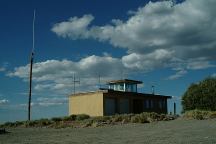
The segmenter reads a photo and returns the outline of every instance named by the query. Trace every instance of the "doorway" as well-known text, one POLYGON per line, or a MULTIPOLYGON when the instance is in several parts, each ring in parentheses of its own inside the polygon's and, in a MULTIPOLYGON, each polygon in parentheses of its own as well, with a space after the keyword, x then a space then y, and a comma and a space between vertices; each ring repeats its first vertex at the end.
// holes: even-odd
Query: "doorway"
POLYGON ((134 99, 133 102, 133 113, 138 114, 143 112, 143 100, 139 99, 134 99))

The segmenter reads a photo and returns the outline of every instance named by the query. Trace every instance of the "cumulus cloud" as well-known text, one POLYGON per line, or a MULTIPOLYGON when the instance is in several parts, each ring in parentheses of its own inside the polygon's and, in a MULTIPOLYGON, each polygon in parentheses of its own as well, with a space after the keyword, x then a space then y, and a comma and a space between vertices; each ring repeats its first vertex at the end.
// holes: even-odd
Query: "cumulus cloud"
POLYGON ((165 66, 172 57, 172 51, 167 51, 163 49, 158 49, 151 53, 145 54, 143 54, 133 53, 122 57, 122 59, 124 66, 129 68, 132 69, 136 69, 147 70, 145 71, 151 70, 162 67, 162 66, 166 67, 165 66))
POLYGON ((187 72, 186 70, 181 70, 179 71, 173 75, 170 76, 166 79, 170 80, 174 80, 179 78, 185 75, 187 72))
POLYGON ((4 67, 0 67, 0 72, 2 72, 6 70, 4 67))
MULTIPOLYGON (((134 12, 129 11, 130 15, 128 19, 124 21, 119 19, 114 19, 109 23, 102 26, 90 25, 95 16, 89 15, 85 15, 82 17, 73 17, 65 22, 60 22, 53 26, 52 31, 58 35, 65 38, 67 37, 73 39, 95 39, 95 40, 108 42, 115 47, 127 49, 128 55, 122 57, 123 63, 125 67, 132 68, 143 69, 144 67, 150 70, 159 67, 167 67, 167 65, 172 65, 176 58, 183 63, 178 63, 178 65, 185 65, 185 70, 192 70, 203 69, 213 67, 212 61, 215 61, 216 47, 216 39, 215 41, 216 33, 216 8, 215 10, 216 0, 187 0, 183 2, 176 4, 175 1, 170 1, 150 2, 144 6, 139 8, 134 12), (76 29, 76 23, 81 23, 85 23, 80 25, 80 29, 76 29), (158 60, 153 55, 159 55, 158 52, 162 52, 158 60)), ((181 73, 179 70, 177 73, 181 73)))
MULTIPOLYGON (((99 74, 103 83, 108 80, 117 79, 121 78, 123 73, 140 72, 148 72, 160 68, 169 68, 176 73, 166 78, 172 80, 180 78, 186 74, 191 70, 200 70, 215 67, 214 63, 216 59, 215 55, 216 53, 216 17, 215 0, 187 0, 181 3, 177 4, 170 1, 150 2, 144 6, 139 8, 135 11, 131 11, 127 20, 116 19, 112 19, 111 22, 100 26, 92 25, 94 18, 92 14, 87 14, 81 17, 72 17, 65 21, 57 23, 50 29, 60 37, 69 38, 73 40, 82 39, 93 39, 102 42, 107 42, 117 48, 124 48, 128 53, 120 58, 115 58, 105 52, 103 56, 98 56, 94 55, 83 58, 78 61, 66 60, 49 60, 35 63, 33 69, 34 90, 39 91, 56 91, 67 94, 73 92, 73 74, 80 78, 80 84, 76 84, 78 90, 95 90, 98 83, 99 74)), ((29 65, 24 65, 16 68, 7 74, 8 76, 21 78, 26 82, 28 79, 29 65)), ((52 105, 52 101, 43 105, 52 105)))
POLYGON ((66 104, 68 102, 68 98, 64 97, 63 98, 61 97, 55 97, 51 98, 47 97, 41 97, 37 99, 37 104, 40 106, 53 106, 66 104))
MULTIPOLYGON (((31 103, 31 106, 36 107, 44 107, 57 106, 64 105, 68 103, 68 98, 64 97, 40 97, 35 100, 35 101, 31 103)), ((26 107, 29 105, 25 104, 19 104, 18 107, 26 107)))
MULTIPOLYGON (((35 82, 34 89, 38 91, 49 90, 53 91, 57 91, 68 94, 73 88, 73 77, 75 73, 77 80, 80 76, 80 84, 76 85, 83 90, 95 89, 98 82, 98 77, 100 74, 101 80, 104 84, 106 80, 110 80, 115 79, 120 77, 122 73, 122 70, 126 70, 122 64, 121 59, 113 58, 110 56, 101 56, 103 57, 93 55, 84 58, 79 61, 75 62, 70 60, 49 60, 42 62, 35 63, 33 66, 33 81, 35 82)), ((14 71, 9 72, 7 75, 11 77, 17 77, 21 78, 25 81, 29 80, 28 79, 29 73, 29 65, 21 66, 14 69, 14 71)))
POLYGON ((0 99, 0 105, 3 105, 9 103, 9 100, 5 99, 0 99))
POLYGON ((92 15, 84 15, 84 16, 80 18, 76 17, 73 17, 71 18, 67 21, 55 24, 51 31, 55 32, 58 35, 64 37, 69 37, 73 39, 84 38, 89 38, 87 30, 88 31, 87 27, 91 22, 94 18, 92 15))
POLYGON ((212 74, 213 75, 211 76, 216 78, 216 73, 212 74))

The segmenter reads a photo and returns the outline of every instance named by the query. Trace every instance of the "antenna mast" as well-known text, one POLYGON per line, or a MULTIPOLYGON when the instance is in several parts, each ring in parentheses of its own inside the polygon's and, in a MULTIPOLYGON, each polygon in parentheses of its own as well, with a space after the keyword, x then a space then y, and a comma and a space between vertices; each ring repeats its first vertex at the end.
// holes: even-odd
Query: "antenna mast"
POLYGON ((28 119, 30 122, 31 118, 31 103, 32 89, 32 71, 33 65, 34 55, 34 51, 35 47, 33 46, 35 45, 34 38, 35 40, 34 35, 34 31, 35 17, 35 9, 34 11, 33 22, 33 26, 32 31, 33 29, 32 38, 32 50, 30 56, 30 68, 29 83, 29 93, 28 108, 28 119))
POLYGON ((98 76, 99 88, 100 90, 101 88, 101 78, 100 73, 98 76))
POLYGON ((154 95, 155 93, 155 86, 153 85, 151 86, 152 90, 152 94, 154 95))
POLYGON ((80 85, 80 79, 78 80, 76 80, 75 73, 73 75, 73 91, 75 95, 75 89, 76 87, 75 88, 76 83, 79 83, 80 85))

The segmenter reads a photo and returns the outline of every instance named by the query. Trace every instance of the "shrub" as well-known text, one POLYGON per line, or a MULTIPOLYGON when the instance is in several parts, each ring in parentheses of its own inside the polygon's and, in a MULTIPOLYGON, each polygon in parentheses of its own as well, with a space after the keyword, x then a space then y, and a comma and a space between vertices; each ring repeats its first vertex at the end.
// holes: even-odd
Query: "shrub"
POLYGON ((63 119, 61 120, 66 121, 72 121, 76 120, 77 115, 72 115, 68 116, 63 117, 63 119))
POLYGON ((36 120, 34 121, 26 121, 24 125, 26 126, 24 127, 35 127, 37 125, 37 121, 36 120))
POLYGON ((121 122, 123 120, 123 116, 118 114, 114 115, 113 115, 111 119, 112 122, 121 122))
POLYGON ((185 111, 197 109, 204 110, 216 111, 216 104, 215 106, 216 100, 216 88, 215 90, 216 84, 216 78, 210 77, 202 81, 197 84, 191 84, 190 86, 184 94, 182 98, 183 113, 185 111))
POLYGON ((12 124, 16 127, 17 127, 25 124, 23 123, 25 122, 19 121, 17 121, 12 124))
POLYGON ((216 111, 214 111, 210 113, 209 118, 216 118, 216 111))
POLYGON ((90 117, 89 115, 83 114, 79 114, 81 115, 77 115, 76 118, 77 121, 81 121, 87 119, 91 118, 90 117))
POLYGON ((112 118, 108 116, 99 116, 97 117, 93 117, 92 120, 94 122, 107 122, 112 118))
POLYGON ((210 117, 210 113, 212 112, 209 111, 195 110, 193 110, 185 112, 183 117, 191 119, 195 119, 199 120, 208 119, 210 117))
POLYGON ((38 124, 36 125, 41 126, 47 126, 53 123, 52 122, 52 121, 48 119, 41 119, 35 122, 38 124))
POLYGON ((131 121, 131 117, 135 116, 133 115, 135 114, 118 114, 113 116, 112 115, 111 121, 114 122, 119 122, 126 123, 131 121))
POLYGON ((138 115, 133 115, 135 116, 131 117, 131 122, 134 123, 139 123, 140 121, 140 116, 138 115))
POLYGON ((51 120, 55 122, 59 122, 62 121, 62 118, 58 117, 53 117, 51 120))
POLYGON ((14 123, 10 122, 6 122, 6 124, 5 122, 3 126, 8 127, 13 127, 14 125, 14 123))

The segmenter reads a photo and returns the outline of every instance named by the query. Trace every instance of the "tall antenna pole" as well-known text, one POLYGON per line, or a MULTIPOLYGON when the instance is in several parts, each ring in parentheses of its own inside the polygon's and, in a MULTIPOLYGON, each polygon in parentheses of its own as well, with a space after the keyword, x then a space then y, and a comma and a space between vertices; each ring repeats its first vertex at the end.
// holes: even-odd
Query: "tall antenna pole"
POLYGON ((80 79, 78 80, 76 80, 75 73, 73 75, 73 91, 75 95, 75 91, 76 85, 75 87, 76 83, 78 83, 80 84, 80 79))
POLYGON ((28 108, 28 119, 30 122, 31 118, 31 103, 32 89, 32 70, 33 66, 34 52, 35 47, 33 46, 35 45, 34 40, 34 30, 35 16, 35 9, 34 12, 33 23, 33 27, 32 31, 33 29, 32 37, 33 35, 32 39, 33 37, 32 42, 32 49, 30 57, 30 68, 29 83, 29 93, 28 108))

